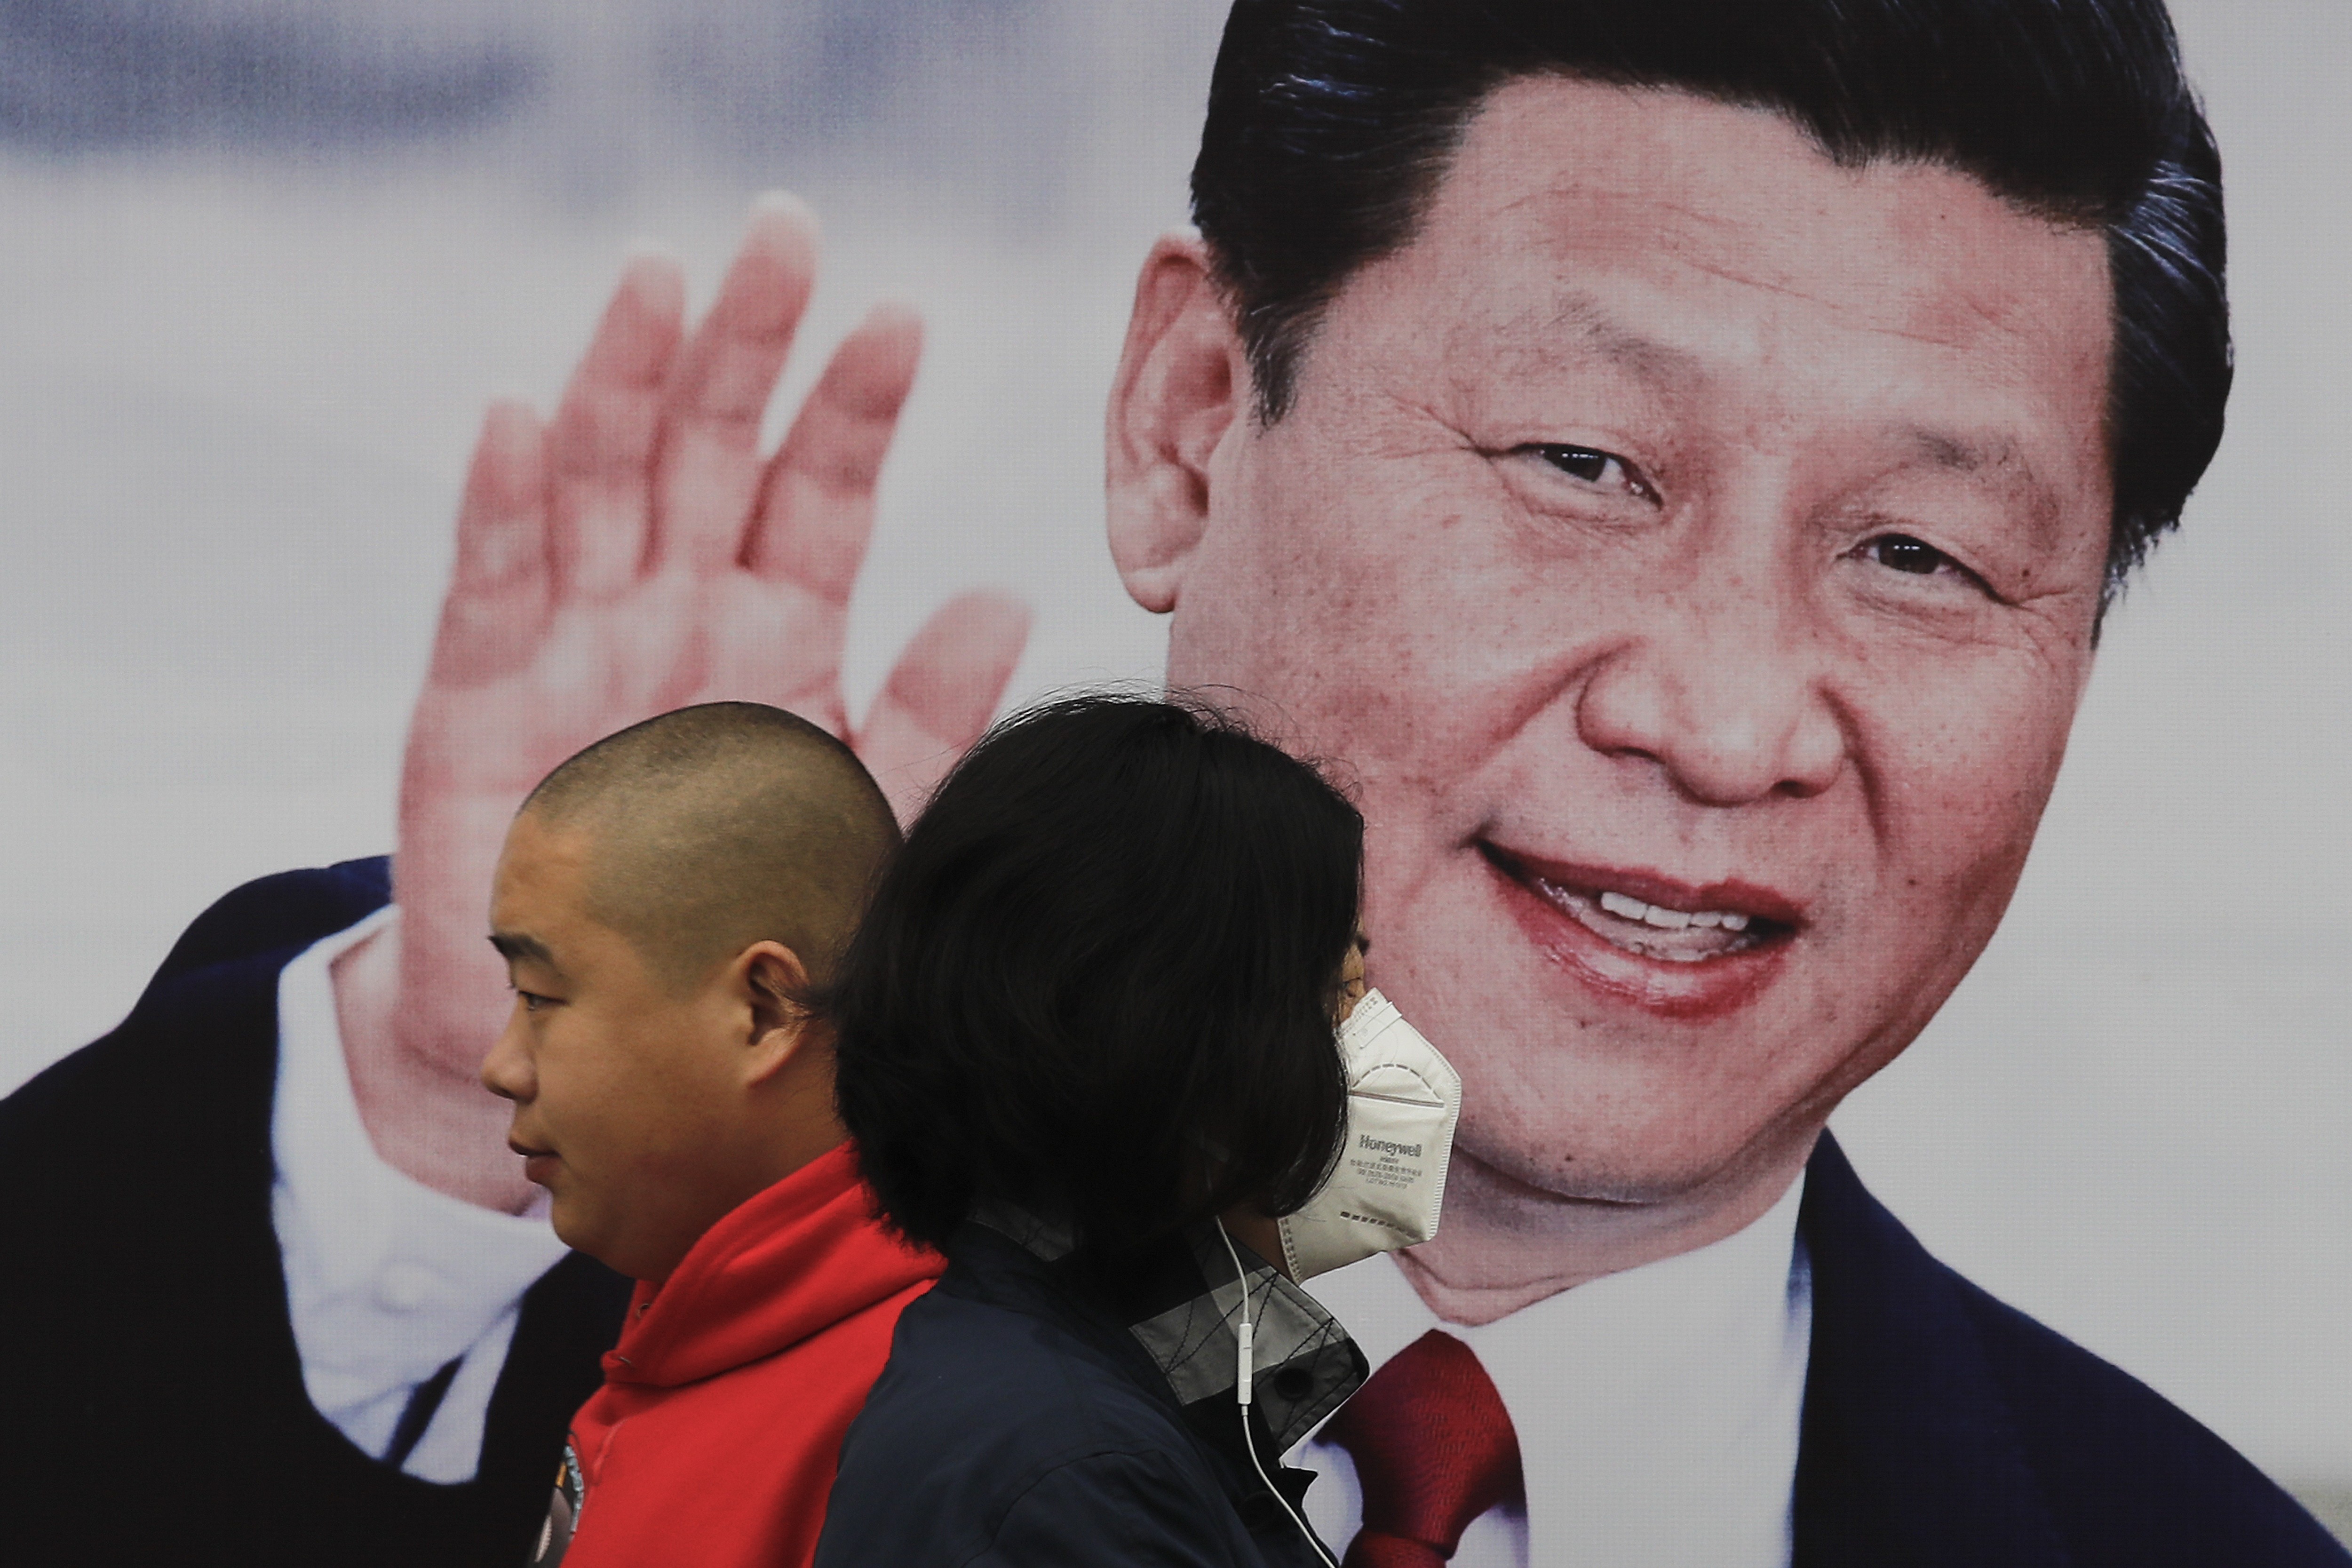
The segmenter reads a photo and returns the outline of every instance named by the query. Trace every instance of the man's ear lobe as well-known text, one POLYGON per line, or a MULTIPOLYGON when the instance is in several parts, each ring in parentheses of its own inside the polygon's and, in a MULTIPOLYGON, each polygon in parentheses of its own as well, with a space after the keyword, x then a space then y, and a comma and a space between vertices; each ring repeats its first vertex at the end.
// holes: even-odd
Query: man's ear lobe
POLYGON ((1131 596, 1148 610, 1162 614, 1175 608, 1184 571, 1209 522, 1211 458, 1226 434, 1246 417, 1250 384, 1245 354, 1197 234, 1181 233, 1162 237, 1143 265, 1120 364, 1109 397, 1107 424, 1108 529, 1112 555, 1131 596))

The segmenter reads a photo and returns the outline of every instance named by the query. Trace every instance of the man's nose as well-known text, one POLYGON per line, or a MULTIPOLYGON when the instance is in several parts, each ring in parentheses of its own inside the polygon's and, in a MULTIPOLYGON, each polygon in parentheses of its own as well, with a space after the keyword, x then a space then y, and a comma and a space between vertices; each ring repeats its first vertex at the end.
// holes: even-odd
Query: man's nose
POLYGON ((522 1028, 522 1008, 518 999, 507 1026, 484 1058, 479 1070, 479 1079, 490 1093, 510 1100, 527 1100, 534 1090, 530 1061, 520 1037, 522 1028))
POLYGON ((1699 804, 1727 807, 1774 798, 1810 798, 1832 788, 1848 763, 1847 724, 1829 689, 1825 660, 1797 614, 1769 588, 1752 591, 1735 582, 1714 595, 1678 595, 1590 674, 1578 699, 1577 721, 1583 742, 1608 756, 1655 763, 1680 794, 1699 804))

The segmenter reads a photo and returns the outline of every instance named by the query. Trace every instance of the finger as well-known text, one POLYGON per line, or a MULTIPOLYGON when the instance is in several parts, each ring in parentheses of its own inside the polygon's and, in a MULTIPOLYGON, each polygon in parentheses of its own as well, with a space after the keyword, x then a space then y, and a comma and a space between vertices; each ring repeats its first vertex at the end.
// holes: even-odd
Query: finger
POLYGON ((856 747, 903 822, 910 822, 940 778, 985 728, 1000 702, 1025 645, 1032 617, 1027 605, 1003 595, 982 592, 962 595, 938 611, 911 641, 893 669, 856 741, 856 747))
POLYGON ((863 559, 874 521, 876 487, 919 360, 922 331, 919 318, 903 306, 878 306, 836 351, 771 464, 758 512, 742 549, 742 563, 763 578, 791 581, 830 603, 845 603, 863 559))
POLYGON ((649 477, 667 376, 681 335, 684 295, 683 275, 674 259, 647 254, 630 260, 550 428, 554 521, 554 558, 558 591, 605 596, 635 582, 645 563, 650 516, 649 477))
POLYGON ((814 282, 817 236, 814 216, 789 195, 771 194, 755 204, 746 236, 709 311, 676 361, 666 393, 656 469, 652 555, 656 564, 684 563, 705 575, 733 567, 760 481, 759 430, 814 282))
POLYGON ((548 474, 546 435, 533 409, 516 400, 500 400, 488 409, 467 477, 457 517, 456 557, 450 587, 443 606, 428 681, 465 687, 491 679, 527 660, 543 623, 549 582, 548 474))

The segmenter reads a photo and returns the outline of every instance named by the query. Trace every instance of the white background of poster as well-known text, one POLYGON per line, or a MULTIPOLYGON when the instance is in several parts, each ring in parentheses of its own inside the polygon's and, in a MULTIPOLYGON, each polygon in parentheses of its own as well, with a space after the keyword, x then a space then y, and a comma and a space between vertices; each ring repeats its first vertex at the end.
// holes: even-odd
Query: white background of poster
MULTIPOLYGON (((0 142, 0 1089, 110 1026, 186 919, 242 879, 388 848, 397 755, 447 563, 451 507, 481 404, 495 391, 551 402, 628 245, 659 237, 707 296, 754 189, 791 184, 824 212, 830 252, 803 343, 822 350, 880 297, 920 306, 931 337, 854 609, 847 679, 856 709, 929 610, 967 586, 1011 585, 1039 612, 1014 694, 1159 669, 1162 631, 1120 593, 1101 542, 1099 412, 1135 266, 1153 234, 1176 220, 1222 5, 1215 0, 835 0, 832 2, 201 0, 173 10, 110 0, 123 26, 274 29, 342 61, 525 61, 529 83, 482 113, 415 134, 327 138, 196 110, 127 137, 57 124, 0 142)), ((2352 307, 2339 283, 2352 240, 2352 10, 2338 0, 2175 0, 2228 162, 2241 375, 2229 438, 2187 521, 2116 615, 2042 838, 2009 921, 1971 978, 1912 1053, 1850 1102, 1836 1125, 1878 1194, 1961 1271, 2153 1383, 2282 1477, 2352 1494, 2352 1047, 2339 993, 2352 969, 2352 540, 2340 500, 2352 410, 2352 307)), ((780 412, 814 371, 805 347, 780 412)))

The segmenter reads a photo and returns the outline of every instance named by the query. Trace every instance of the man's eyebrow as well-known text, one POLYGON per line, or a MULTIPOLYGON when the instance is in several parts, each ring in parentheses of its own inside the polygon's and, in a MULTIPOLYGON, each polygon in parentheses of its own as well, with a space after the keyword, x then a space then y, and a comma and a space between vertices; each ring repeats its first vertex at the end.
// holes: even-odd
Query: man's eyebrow
POLYGON ((2042 479, 2020 441, 2000 431, 1962 432, 1938 426, 1907 424, 1894 428, 1894 439, 1930 468, 1958 475, 2013 500, 2033 542, 2041 548, 2051 548, 2060 536, 2063 504, 2059 492, 2042 479))
POLYGON ((555 962, 551 950, 540 940, 524 933, 495 931, 487 939, 501 955, 510 961, 533 961, 552 966, 555 962))
POLYGON ((1935 466, 1969 474, 2012 468, 2032 483, 2035 479, 2014 441, 2007 437, 1973 437, 1928 426, 1912 425, 1900 427, 1896 433, 1900 438, 1935 466))
POLYGON ((1935 468, 1987 480, 2000 487, 2022 493, 2030 500, 2037 516, 2046 519, 2055 515, 2059 497, 2041 477, 2017 440, 1999 433, 1970 434, 1927 426, 1905 425, 1895 430, 1896 438, 1935 468))
MULTIPOLYGON (((1646 334, 1624 322, 1593 295, 1572 291, 1563 296, 1549 314, 1516 333, 1517 350, 1532 357, 1542 357, 1562 335, 1625 370, 1638 379, 1663 387, 1681 387, 1703 380, 1708 372, 1702 354, 1646 334)), ((1893 438, 1935 468, 1976 478, 2024 495, 2045 527, 2054 526, 2059 496, 2041 477, 2016 438, 1996 432, 1963 432, 1927 425, 1906 424, 1893 430, 1893 438)))
POLYGON ((1663 384, 1684 384, 1700 379, 1705 369, 1698 354, 1636 331, 1615 317, 1596 299, 1584 293, 1570 293, 1537 329, 1537 336, 1547 339, 1563 333, 1573 334, 1583 345, 1643 380, 1663 384))

